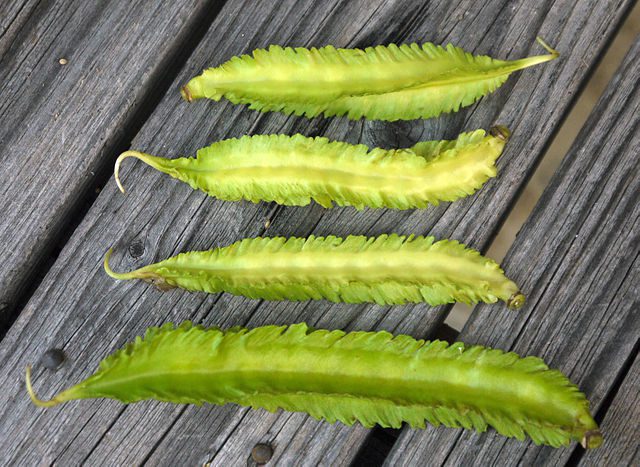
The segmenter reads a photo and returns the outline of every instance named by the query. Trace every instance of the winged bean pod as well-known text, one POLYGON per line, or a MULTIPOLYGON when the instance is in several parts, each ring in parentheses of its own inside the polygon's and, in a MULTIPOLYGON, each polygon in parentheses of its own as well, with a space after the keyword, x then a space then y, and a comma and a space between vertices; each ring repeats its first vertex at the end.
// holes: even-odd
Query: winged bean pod
POLYGON ((226 292, 255 299, 278 300, 293 300, 326 299, 332 302, 394 304, 426 302, 433 305, 457 302, 471 303, 505 301, 509 307, 520 308, 526 299, 515 283, 507 278, 497 263, 455 241, 445 240, 435 241, 434 237, 409 237, 393 234, 376 237, 349 236, 343 240, 334 236, 301 238, 259 238, 245 239, 228 246, 206 251, 184 253, 160 262, 126 273, 116 273, 109 266, 110 251, 105 258, 104 265, 106 272, 115 279, 141 279, 165 289, 174 287, 211 293, 226 292))
POLYGON ((454 141, 423 141, 408 149, 388 150, 338 142, 330 142, 326 137, 308 138, 301 135, 259 135, 221 141, 198 151, 197 158, 166 159, 134 151, 127 151, 118 158, 115 167, 115 177, 119 187, 124 192, 119 176, 120 165, 125 158, 134 157, 157 169, 187 183, 192 187, 224 200, 274 201, 284 205, 308 205, 312 199, 328 209, 335 203, 341 206, 350 205, 359 209, 384 207, 402 209, 426 207, 429 203, 437 205, 441 201, 452 201, 473 193, 497 173, 495 162, 501 153, 510 132, 505 127, 497 126, 488 135, 482 130, 462 134, 454 141))
POLYGON ((182 89, 182 95, 188 101, 201 98, 208 98, 217 101, 224 97, 235 104, 248 104, 251 109, 262 111, 275 111, 311 117, 322 114, 326 117, 347 115, 351 119, 362 118, 391 121, 433 117, 445 112, 452 112, 469 105, 502 85, 512 72, 557 58, 559 54, 538 37, 538 42, 548 51, 548 55, 535 56, 512 61, 499 60, 486 56, 474 56, 452 45, 443 47, 428 43, 422 44, 378 46, 364 49, 337 49, 332 46, 311 49, 274 46, 253 51, 253 55, 234 57, 216 68, 210 68, 188 82, 182 89))
POLYGON ((196 327, 187 322, 175 329, 171 324, 148 330, 144 339, 139 338, 103 361, 95 374, 47 401, 39 400, 32 388, 29 367, 26 378, 27 389, 34 403, 42 407, 50 407, 66 401, 91 398, 111 398, 127 403, 148 399, 187 404, 211 403, 221 405, 229 402, 274 411, 280 408, 290 411, 305 412, 318 419, 350 425, 358 422, 367 427, 378 426, 399 428, 404 421, 415 428, 425 428, 425 423, 485 431, 489 425, 502 435, 523 440, 527 434, 535 443, 559 447, 577 439, 586 448, 597 448, 602 442, 602 436, 589 411, 589 403, 580 390, 558 371, 552 370, 538 357, 521 358, 514 353, 459 343, 417 340, 405 335, 394 336, 387 332, 354 332, 311 330, 303 323, 289 326, 265 326, 250 330, 236 328, 226 331, 196 327))

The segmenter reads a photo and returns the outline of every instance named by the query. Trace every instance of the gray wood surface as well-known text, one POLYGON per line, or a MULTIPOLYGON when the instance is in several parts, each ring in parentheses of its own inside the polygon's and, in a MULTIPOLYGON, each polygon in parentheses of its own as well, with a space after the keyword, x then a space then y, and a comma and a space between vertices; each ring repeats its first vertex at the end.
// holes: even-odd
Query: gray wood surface
POLYGON ((637 353, 632 366, 622 382, 621 386, 605 416, 601 426, 602 431, 607 434, 609 441, 599 449, 587 452, 581 460, 580 465, 589 466, 636 466, 640 464, 640 426, 638 422, 640 418, 640 357, 637 353))
POLYGON ((19 33, 24 28, 30 17, 33 14, 38 2, 37 0, 25 0, 23 1, 16 1, 3 3, 2 15, 0 15, 0 61, 19 33))
MULTIPOLYGON (((515 133, 499 163, 501 174, 473 198, 425 210, 400 212, 384 210, 358 212, 350 208, 326 211, 316 205, 305 208, 277 208, 267 204, 227 203, 212 199, 138 163, 126 163, 121 173, 129 193, 121 196, 113 182, 107 184, 0 346, 0 374, 3 378, 0 405, 0 451, 12 463, 106 464, 245 463, 256 441, 274 443, 274 462, 346 464, 353 458, 368 431, 316 422, 301 414, 271 414, 234 407, 187 407, 148 402, 125 406, 113 401, 83 401, 45 410, 34 408, 26 398, 23 383, 24 365, 37 361, 49 347, 63 347, 70 360, 56 373, 37 367, 34 373, 35 388, 44 398, 92 373, 100 359, 151 326, 189 318, 207 325, 256 325, 305 321, 317 327, 356 329, 385 329, 429 337, 448 311, 421 306, 388 307, 331 305, 325 302, 297 303, 265 303, 224 295, 189 294, 178 290, 162 293, 141 283, 115 283, 100 270, 103 254, 115 244, 114 269, 130 269, 186 250, 203 249, 264 233, 264 218, 272 218, 268 235, 419 233, 455 238, 481 249, 485 248, 514 201, 631 2, 563 1, 532 5, 528 2, 410 2, 404 1, 354 2, 340 1, 256 2, 228 1, 170 89, 174 89, 204 67, 268 44, 358 46, 395 41, 450 41, 476 52, 512 59, 542 51, 533 42, 538 33, 562 52, 562 59, 514 75, 499 91, 461 113, 433 120, 391 124, 291 118, 275 114, 259 114, 225 103, 199 102, 189 105, 181 101, 177 92, 168 93, 135 138, 131 146, 160 155, 193 154, 197 148, 219 139, 248 133, 299 132, 388 147, 411 144, 420 139, 452 137, 464 129, 487 128, 496 122, 510 126, 515 133)), ((500 320, 520 316, 496 304, 485 311, 500 320)), ((527 278, 514 269, 506 272, 522 284, 527 278)))
POLYGON ((73 227, 73 217, 80 211, 115 156, 116 147, 126 145, 132 136, 131 131, 148 106, 158 100, 159 86, 171 72, 171 65, 181 53, 199 22, 209 18, 213 3, 202 0, 182 0, 165 3, 121 0, 106 2, 71 0, 39 2, 17 0, 2 2, 0 14, 0 211, 2 215, 0 226, 0 327, 11 318, 20 297, 36 278, 39 269, 55 251, 65 231, 73 227), (68 61, 66 65, 59 64, 61 57, 68 61))
MULTIPOLYGON (((592 404, 592 411, 601 419, 600 407, 619 377, 624 377, 625 363, 637 353, 640 330, 640 259, 640 182, 638 160, 640 149, 640 91, 637 84, 640 71, 640 38, 638 38, 568 154, 563 161, 503 263, 507 271, 519 278, 528 294, 528 304, 519 313, 499 315, 485 306, 478 306, 459 337, 460 341, 513 350, 522 355, 536 355, 564 373, 584 391, 592 404)), ((559 465, 568 461, 574 449, 555 449, 507 439, 491 431, 484 434, 432 428, 422 432, 404 431, 388 459, 389 465, 401 464, 492 465, 559 465)), ((608 432, 607 428, 617 421, 610 421, 603 429, 606 446, 622 458, 637 454, 638 440, 618 436, 618 431, 608 432)), ((600 465, 621 465, 613 462, 600 465)))

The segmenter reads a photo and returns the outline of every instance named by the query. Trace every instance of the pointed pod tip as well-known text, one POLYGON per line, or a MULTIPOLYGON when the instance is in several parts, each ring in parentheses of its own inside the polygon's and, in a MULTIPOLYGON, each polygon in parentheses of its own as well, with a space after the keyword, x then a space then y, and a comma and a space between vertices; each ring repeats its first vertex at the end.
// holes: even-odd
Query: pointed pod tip
POLYGON ((25 378, 26 388, 28 393, 31 400, 36 406, 44 408, 52 407, 58 405, 61 401, 55 398, 51 400, 47 401, 38 398, 33 389, 31 379, 31 366, 27 364, 25 372, 25 378))

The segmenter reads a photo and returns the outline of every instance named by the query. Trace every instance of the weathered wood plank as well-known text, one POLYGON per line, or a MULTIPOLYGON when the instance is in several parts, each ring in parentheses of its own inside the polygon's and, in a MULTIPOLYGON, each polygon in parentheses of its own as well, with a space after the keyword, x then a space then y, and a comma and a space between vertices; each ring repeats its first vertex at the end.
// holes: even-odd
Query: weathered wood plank
POLYGON ((163 83, 171 65, 201 21, 207 21, 218 8, 214 3, 201 0, 183 0, 164 4, 141 1, 88 2, 81 0, 65 0, 56 2, 15 2, 2 6, 0 26, 0 210, 2 217, 0 224, 0 262, 0 328, 9 318, 21 293, 30 286, 39 268, 56 245, 62 232, 71 226, 71 217, 84 205, 86 196, 112 161, 118 146, 126 145, 145 107, 158 100, 156 86, 163 83), (61 58, 68 60, 65 65, 58 63, 61 58))
POLYGON ((34 13, 35 8, 38 4, 38 0, 17 0, 10 2, 4 2, 2 14, 0 17, 0 61, 8 48, 14 41, 15 37, 23 28, 25 24, 34 13))
MULTIPOLYGON (((600 417, 599 407, 637 346, 640 324, 638 309, 640 302, 640 220, 638 154, 640 150, 640 94, 637 77, 640 73, 640 38, 638 38, 619 70, 514 243, 503 264, 506 269, 521 279, 530 303, 518 313, 499 315, 484 306, 477 307, 458 340, 513 350, 523 355, 537 355, 566 374, 585 392, 592 403, 592 408, 600 417)), ((482 435, 450 429, 429 429, 424 432, 404 431, 388 459, 389 466, 399 463, 466 465, 472 462, 481 465, 523 464, 528 465, 560 465, 568 460, 574 450, 537 447, 531 443, 505 439, 492 431, 482 435)), ((628 445, 604 428, 605 443, 613 443, 618 456, 637 450, 637 439, 628 445)))
MULTIPOLYGON (((135 162, 122 170, 128 196, 121 195, 112 183, 107 185, 0 347, 0 373, 8 378, 0 398, 0 426, 7 435, 0 442, 0 448, 12 462, 107 463, 158 463, 245 462, 250 449, 256 441, 275 442, 274 462, 348 463, 367 433, 360 428, 331 427, 298 414, 267 414, 234 407, 183 407, 148 402, 125 407, 113 402, 86 401, 44 411, 32 407, 25 398, 22 380, 24 364, 36 361, 49 346, 63 347, 72 360, 58 372, 36 371, 36 386, 44 397, 92 372, 101 358, 151 325, 190 318, 208 325, 287 323, 305 320, 318 327, 358 329, 389 329, 426 337, 444 317, 446 310, 420 306, 394 307, 330 305, 326 303, 262 303, 229 296, 209 296, 172 291, 164 294, 137 283, 113 283, 99 268, 106 248, 116 243, 115 265, 119 270, 134 267, 189 249, 201 249, 264 233, 264 217, 274 214, 271 205, 221 202, 211 199, 135 162)), ((581 55, 566 54, 564 59, 514 76, 499 92, 472 108, 452 116, 428 121, 393 124, 298 119, 275 115, 260 115, 222 103, 200 102, 189 106, 169 93, 133 142, 133 146, 160 154, 190 154, 210 141, 251 132, 300 132, 387 146, 410 144, 419 139, 451 137, 463 129, 486 127, 497 120, 517 130, 499 164, 502 173, 476 196, 457 203, 426 210, 404 212, 337 209, 326 211, 318 207, 277 209, 268 234, 286 235, 411 232, 453 237, 484 249, 531 171, 630 2, 621 2, 604 6, 595 1, 557 2, 544 11, 526 2, 436 2, 429 4, 382 0, 374 7, 371 2, 285 2, 274 5, 246 0, 227 4, 175 83, 176 87, 204 66, 267 44, 359 46, 395 40, 454 42, 474 51, 513 59, 534 52, 533 39, 538 32, 562 51, 581 50, 581 55)), ((502 317, 508 312, 497 305, 491 311, 502 317)))
POLYGON ((608 437, 607 443, 599 449, 586 452, 581 460, 580 465, 589 466, 627 466, 640 465, 640 425, 638 421, 640 417, 640 355, 637 355, 629 372, 626 376, 612 404, 607 412, 601 425, 601 429, 608 437))

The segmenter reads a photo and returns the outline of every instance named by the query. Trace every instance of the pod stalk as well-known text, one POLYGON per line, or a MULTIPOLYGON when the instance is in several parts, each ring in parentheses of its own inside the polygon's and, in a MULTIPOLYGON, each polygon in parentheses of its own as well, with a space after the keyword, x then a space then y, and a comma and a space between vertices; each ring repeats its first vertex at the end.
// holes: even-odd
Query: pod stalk
POLYGON ((536 40, 549 54, 553 56, 553 58, 557 58, 560 55, 558 51, 554 49, 540 37, 538 36, 537 35, 536 40))
POLYGON ((520 62, 527 61, 528 63, 525 67, 531 66, 553 60, 559 57, 560 55, 558 51, 554 49, 539 36, 535 38, 539 45, 543 47, 548 53, 547 55, 542 55, 534 56, 515 61, 520 62))
POLYGON ((125 194, 125 190, 121 182, 119 174, 122 161, 127 158, 132 157, 137 159, 159 170, 161 169, 158 164, 154 162, 155 157, 138 151, 132 150, 124 152, 117 158, 114 169, 114 176, 118 187, 121 192, 125 194))
POLYGON ((26 368, 25 377, 26 388, 32 402, 37 406, 43 408, 48 408, 53 407, 59 404, 64 401, 59 399, 59 395, 50 400, 43 400, 38 398, 33 389, 31 381, 31 367, 29 364, 26 368))
POLYGON ((113 252, 113 248, 110 248, 107 252, 104 259, 103 264, 104 269, 107 274, 111 277, 118 280, 125 280, 130 279, 134 277, 131 272, 127 273, 118 273, 113 271, 110 266, 109 263, 110 258, 113 252))
POLYGON ((514 60, 511 64, 510 68, 512 71, 516 71, 536 65, 549 61, 553 60, 559 57, 559 52, 554 49, 550 46, 542 39, 537 36, 536 41, 549 53, 546 55, 540 55, 523 58, 518 60, 514 60))

